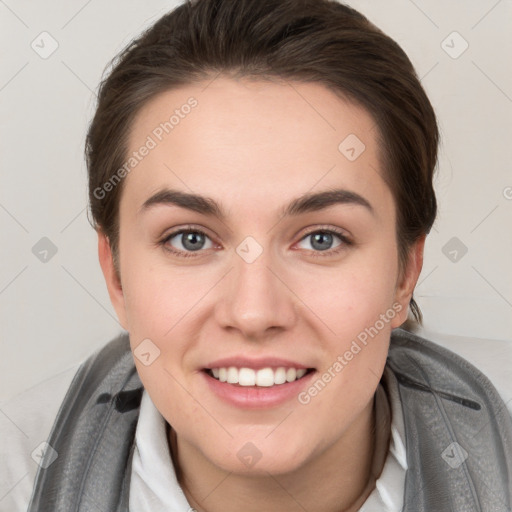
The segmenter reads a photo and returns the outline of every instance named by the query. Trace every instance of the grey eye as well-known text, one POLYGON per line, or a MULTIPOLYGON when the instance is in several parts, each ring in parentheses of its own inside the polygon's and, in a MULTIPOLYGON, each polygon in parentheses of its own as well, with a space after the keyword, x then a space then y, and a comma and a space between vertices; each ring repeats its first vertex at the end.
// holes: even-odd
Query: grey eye
POLYGON ((186 231, 183 230, 174 234, 173 234, 167 239, 167 243, 171 245, 172 247, 182 251, 197 251, 204 249, 211 248, 212 244, 207 235, 199 231, 194 231, 190 230, 186 231), (205 247, 209 242, 211 246, 205 247))
MULTIPOLYGON (((341 245, 341 241, 335 246, 333 246, 334 239, 335 237, 341 240, 339 236, 333 233, 325 231, 316 231, 318 232, 311 233, 307 235, 302 239, 301 243, 308 240, 312 240, 310 244, 313 250, 318 251, 325 251, 341 245)), ((303 248, 311 250, 309 247, 301 247, 303 248)))

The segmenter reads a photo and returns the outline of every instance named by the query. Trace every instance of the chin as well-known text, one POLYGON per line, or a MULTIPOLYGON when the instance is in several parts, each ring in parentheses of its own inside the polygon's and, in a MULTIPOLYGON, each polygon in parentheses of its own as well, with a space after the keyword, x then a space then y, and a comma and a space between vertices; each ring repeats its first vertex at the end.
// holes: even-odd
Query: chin
POLYGON ((229 443, 221 453, 211 453, 210 462, 226 471, 244 475, 263 476, 291 473, 301 468, 306 462, 308 458, 306 452, 303 440, 294 442, 286 432, 284 434, 271 440, 272 434, 267 438, 268 433, 259 437, 251 436, 238 436, 229 443))

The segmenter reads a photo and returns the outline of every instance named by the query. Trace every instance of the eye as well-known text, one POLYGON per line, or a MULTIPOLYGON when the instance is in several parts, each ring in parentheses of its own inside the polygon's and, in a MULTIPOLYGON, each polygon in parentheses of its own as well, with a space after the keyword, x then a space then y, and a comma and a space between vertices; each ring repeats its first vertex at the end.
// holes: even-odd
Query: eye
POLYGON ((206 233, 198 229, 181 229, 166 236, 161 242, 164 247, 171 252, 183 257, 194 256, 191 253, 197 252, 203 249, 209 249, 213 247, 213 243, 206 233))
POLYGON ((325 253, 325 256, 339 253, 348 246, 352 245, 351 240, 345 235, 337 230, 329 229, 321 229, 323 230, 312 231, 302 238, 299 244, 303 244, 306 242, 311 247, 300 247, 313 251, 315 256, 324 256, 318 253, 325 253), (338 239, 338 244, 333 246, 334 242, 338 239))

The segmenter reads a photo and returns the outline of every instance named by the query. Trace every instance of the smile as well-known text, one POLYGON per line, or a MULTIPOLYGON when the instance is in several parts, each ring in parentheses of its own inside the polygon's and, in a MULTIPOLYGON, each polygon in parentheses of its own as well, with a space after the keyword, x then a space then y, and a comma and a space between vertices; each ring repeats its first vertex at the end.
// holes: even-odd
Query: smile
POLYGON ((269 367, 258 369, 254 369, 246 367, 239 368, 232 366, 228 367, 223 367, 208 369, 206 370, 209 375, 221 382, 246 387, 271 387, 293 382, 300 379, 306 375, 310 370, 304 368, 282 367, 273 368, 269 367))

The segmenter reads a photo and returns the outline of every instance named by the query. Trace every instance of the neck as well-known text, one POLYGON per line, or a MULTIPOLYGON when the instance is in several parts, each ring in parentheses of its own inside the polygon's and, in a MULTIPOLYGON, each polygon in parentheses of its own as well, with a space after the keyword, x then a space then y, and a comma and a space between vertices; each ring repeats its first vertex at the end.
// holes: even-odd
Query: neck
POLYGON ((178 480, 191 506, 199 512, 233 512, 241 510, 252 512, 264 510, 269 512, 314 510, 318 512, 348 512, 357 511, 374 488, 376 479, 380 473, 385 459, 381 449, 379 456, 375 457, 375 406, 373 398, 363 412, 335 443, 309 459, 299 468, 291 472, 282 474, 251 475, 228 472, 207 461, 195 447, 171 436, 171 444, 178 480))

